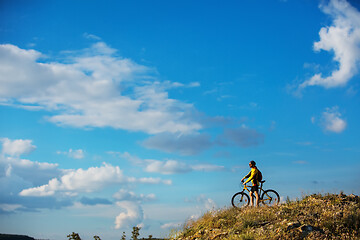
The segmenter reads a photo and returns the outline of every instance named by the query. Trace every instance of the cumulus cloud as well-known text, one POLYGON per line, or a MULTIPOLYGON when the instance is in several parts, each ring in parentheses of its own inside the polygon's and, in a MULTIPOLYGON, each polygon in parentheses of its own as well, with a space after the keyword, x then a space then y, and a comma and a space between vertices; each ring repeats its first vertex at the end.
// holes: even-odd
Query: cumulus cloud
POLYGON ((325 77, 320 73, 313 76, 300 85, 300 89, 308 86, 312 86, 316 85, 328 88, 343 86, 345 86, 354 75, 358 73, 360 58, 360 12, 346 1, 344 0, 332 0, 326 5, 321 5, 320 7, 323 12, 331 16, 333 20, 332 25, 321 28, 320 33, 319 31, 320 40, 314 43, 314 50, 319 51, 323 50, 326 51, 333 52, 334 56, 333 60, 338 63, 338 69, 333 70, 331 74, 325 77))
POLYGON ((140 225, 143 220, 144 216, 143 210, 142 209, 140 205, 131 201, 123 201, 115 203, 120 207, 122 208, 126 211, 120 213, 116 218, 115 221, 115 228, 117 229, 124 228, 128 227, 127 228, 140 225))
POLYGON ((125 176, 122 171, 118 166, 113 166, 104 162, 101 167, 91 167, 85 170, 81 169, 73 170, 68 170, 60 179, 56 178, 51 179, 47 184, 41 186, 25 189, 19 193, 22 196, 52 196, 56 193, 61 193, 65 195, 72 196, 76 195, 80 192, 88 193, 98 191, 109 185, 116 184, 137 183, 141 183, 160 184, 158 183, 171 184, 168 180, 164 180, 157 178, 142 178, 138 179, 125 176))
MULTIPOLYGON (((65 62, 47 59, 47 62, 40 61, 44 54, 34 50, 26 50, 10 44, 0 44, 0 103, 11 106, 21 107, 34 110, 39 109, 47 110, 50 114, 46 119, 56 124, 81 128, 92 127, 110 127, 134 131, 140 131, 153 134, 167 132, 179 132, 186 133, 199 130, 203 127, 189 114, 194 110, 192 105, 168 97, 167 88, 180 87, 175 84, 163 83, 155 80, 151 75, 152 69, 117 55, 117 50, 110 47, 105 42, 97 42, 87 49, 76 52, 67 52, 68 56, 65 62)), ((192 83, 191 86, 197 86, 197 83, 192 83)))
POLYGON ((7 138, 3 138, 2 140, 1 138, 2 146, 2 153, 7 155, 14 156, 21 156, 19 155, 27 154, 35 150, 36 148, 36 146, 32 144, 32 140, 25 140, 21 139, 11 140, 7 138))
POLYGON ((32 161, 27 159, 22 159, 11 157, 0 157, 0 171, 0 177, 6 177, 17 176, 32 184, 43 184, 48 181, 55 176, 59 176, 63 172, 58 168, 58 164, 49 163, 43 162, 32 161))
POLYGON ((32 140, 17 139, 13 140, 6 138, 1 139, 2 143, 2 148, 0 158, 0 177, 9 177, 16 176, 31 184, 42 184, 46 182, 50 179, 61 174, 61 170, 58 168, 58 164, 43 162, 32 161, 27 159, 24 159, 19 155, 28 154, 37 148, 32 144, 32 140))
POLYGON ((324 129, 326 131, 330 132, 339 133, 343 132, 346 128, 347 127, 347 123, 344 119, 340 118, 342 117, 337 106, 336 106, 332 108, 326 108, 326 109, 322 114, 321 121, 321 125, 324 129))

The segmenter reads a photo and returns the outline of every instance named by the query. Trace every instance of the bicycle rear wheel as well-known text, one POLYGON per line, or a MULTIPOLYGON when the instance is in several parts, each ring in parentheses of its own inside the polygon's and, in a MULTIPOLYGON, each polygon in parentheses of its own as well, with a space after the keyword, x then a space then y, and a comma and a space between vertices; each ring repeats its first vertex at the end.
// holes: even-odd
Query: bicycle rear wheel
POLYGON ((234 208, 239 208, 250 205, 249 204, 250 199, 249 197, 246 193, 242 192, 237 192, 239 193, 234 194, 231 201, 234 208))
POLYGON ((270 190, 272 189, 264 191, 261 197, 261 203, 268 206, 273 206, 279 204, 280 200, 280 197, 278 193, 274 190, 270 190))

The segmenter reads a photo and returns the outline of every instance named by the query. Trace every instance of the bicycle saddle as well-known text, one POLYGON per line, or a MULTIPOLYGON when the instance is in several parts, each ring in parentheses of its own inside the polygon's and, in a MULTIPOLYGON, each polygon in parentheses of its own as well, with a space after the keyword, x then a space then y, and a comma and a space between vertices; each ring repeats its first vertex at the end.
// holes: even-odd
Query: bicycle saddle
POLYGON ((259 182, 262 183, 263 183, 267 180, 263 180, 261 181, 259 182))

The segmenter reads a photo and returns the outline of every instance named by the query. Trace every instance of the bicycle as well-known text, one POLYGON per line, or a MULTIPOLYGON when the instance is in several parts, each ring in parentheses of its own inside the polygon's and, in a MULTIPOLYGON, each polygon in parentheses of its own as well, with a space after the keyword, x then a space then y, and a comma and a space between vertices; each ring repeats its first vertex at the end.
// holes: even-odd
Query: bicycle
MULTIPOLYGON (((279 194, 274 190, 271 189, 265 190, 262 187, 265 180, 261 181, 260 180, 259 193, 259 203, 269 206, 273 206, 279 204, 280 200, 279 194)), ((250 201, 250 197, 249 196, 245 191, 246 189, 249 193, 251 191, 248 189, 252 187, 245 184, 243 190, 240 192, 234 194, 231 201, 233 206, 233 207, 238 208, 245 207, 243 206, 248 206, 250 201)))

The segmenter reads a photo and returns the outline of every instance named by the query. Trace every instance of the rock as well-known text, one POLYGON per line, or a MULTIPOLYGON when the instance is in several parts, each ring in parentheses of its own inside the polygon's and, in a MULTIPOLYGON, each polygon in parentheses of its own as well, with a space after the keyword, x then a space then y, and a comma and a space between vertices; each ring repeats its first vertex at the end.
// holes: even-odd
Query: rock
POLYGON ((314 230, 314 228, 310 225, 304 225, 300 227, 300 231, 303 232, 310 232, 314 230))
POLYGON ((303 237, 305 237, 310 233, 314 231, 316 231, 322 233, 323 233, 323 230, 320 229, 316 227, 314 227, 310 225, 302 225, 299 229, 302 234, 303 237))
POLYGON ((298 222, 290 222, 292 223, 288 223, 287 231, 291 230, 292 229, 300 227, 302 225, 298 222))

